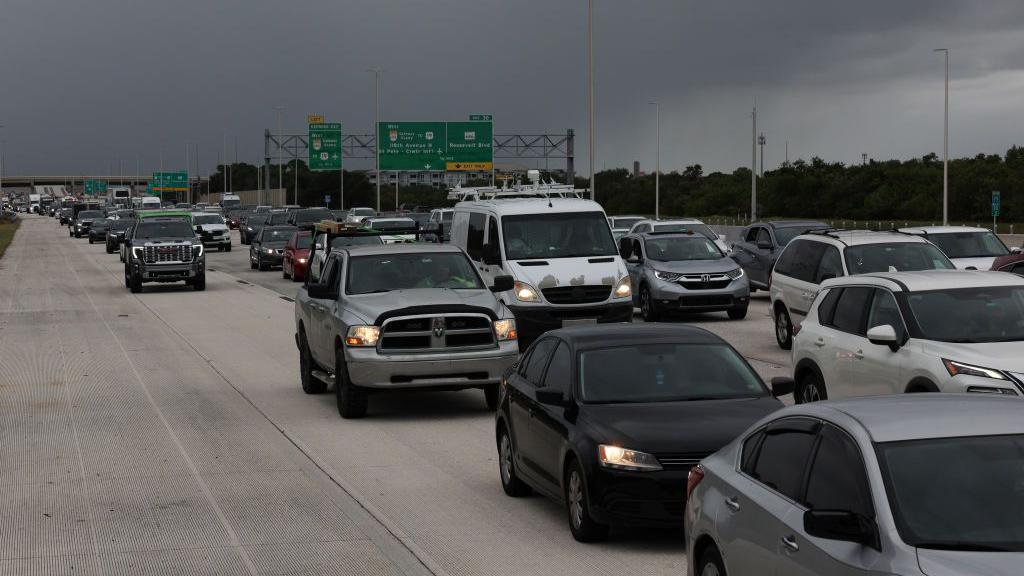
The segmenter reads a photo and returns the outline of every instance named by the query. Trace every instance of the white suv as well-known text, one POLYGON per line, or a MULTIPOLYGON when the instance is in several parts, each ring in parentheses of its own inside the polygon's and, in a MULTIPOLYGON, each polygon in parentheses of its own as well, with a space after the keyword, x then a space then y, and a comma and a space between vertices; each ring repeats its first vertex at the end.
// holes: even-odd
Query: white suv
POLYGON ((803 319, 816 295, 820 284, 829 279, 864 273, 926 270, 955 268, 952 262, 936 247, 926 240, 916 236, 902 233, 847 230, 821 230, 803 234, 790 242, 779 257, 771 274, 769 288, 777 342, 782 349, 790 349, 794 325, 803 319))
POLYGON ((700 220, 692 218, 681 218, 683 219, 659 220, 642 220, 634 223, 630 228, 628 234, 639 234, 647 232, 683 232, 690 231, 704 236, 713 241, 723 254, 731 255, 731 249, 726 242, 726 237, 716 233, 707 225, 700 220))
POLYGON ((793 360, 797 403, 843 397, 917 392, 971 392, 1024 396, 1024 357, 1021 353, 1024 336, 1024 277, 998 272, 938 270, 917 272, 869 274, 826 281, 793 340, 793 360))
POLYGON ((943 226, 904 228, 900 232, 921 236, 939 247, 959 269, 980 270, 990 270, 995 260, 999 257, 1020 252, 1019 248, 1010 249, 990 230, 983 228, 943 226))

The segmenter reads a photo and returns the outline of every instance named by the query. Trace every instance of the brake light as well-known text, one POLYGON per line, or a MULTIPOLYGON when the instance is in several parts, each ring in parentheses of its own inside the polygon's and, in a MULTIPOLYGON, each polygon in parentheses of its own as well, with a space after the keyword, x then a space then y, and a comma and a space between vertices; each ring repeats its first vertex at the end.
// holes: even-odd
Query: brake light
POLYGON ((702 466, 699 464, 690 469, 687 480, 686 498, 689 500, 693 492, 700 483, 705 478, 705 472, 702 466))
POLYGON ((802 328, 802 322, 794 325, 792 329, 793 335, 792 333, 793 337, 794 337, 798 335, 802 328))

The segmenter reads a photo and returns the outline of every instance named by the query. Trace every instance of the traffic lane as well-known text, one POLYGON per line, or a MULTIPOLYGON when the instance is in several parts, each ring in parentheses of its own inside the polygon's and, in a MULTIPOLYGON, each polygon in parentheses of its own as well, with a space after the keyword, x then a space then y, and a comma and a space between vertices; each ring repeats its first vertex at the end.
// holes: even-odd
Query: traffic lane
POLYGON ((281 268, 275 268, 268 271, 251 270, 249 258, 249 245, 241 244, 238 231, 232 229, 232 252, 222 252, 215 250, 207 250, 207 266, 208 270, 223 272, 231 275, 242 281, 274 291, 283 296, 294 298, 298 288, 302 284, 288 279, 283 279, 281 268))
POLYGON ((0 271, 0 286, 24 285, 0 299, 0 423, 5 435, 0 447, 0 478, 5 494, 2 516, 19 529, 0 531, 0 573, 156 573, 166 570, 216 574, 283 574, 298 571, 345 574, 423 574, 422 566, 249 403, 224 382, 214 367, 150 312, 144 299, 167 298, 180 303, 197 295, 160 291, 133 297, 123 286, 120 262, 101 247, 66 238, 46 220, 39 218, 26 222, 4 260, 14 264, 0 271))
MULTIPOLYGON (((685 573, 685 545, 679 531, 623 531, 612 542, 595 546, 579 544, 570 536, 563 508, 541 497, 514 499, 505 496, 499 481, 494 438, 494 414, 486 409, 482 391, 397 393, 374 395, 367 420, 340 420, 333 394, 310 396, 302 393, 298 378, 298 355, 294 341, 293 304, 283 301, 279 293, 252 284, 242 285, 232 276, 219 271, 208 273, 206 293, 184 294, 176 287, 148 287, 138 298, 178 333, 283 432, 295 444, 303 448, 335 480, 402 539, 407 539, 436 565, 436 574, 564 574, 685 573)), ((120 272, 115 258, 107 264, 112 278, 120 272)))

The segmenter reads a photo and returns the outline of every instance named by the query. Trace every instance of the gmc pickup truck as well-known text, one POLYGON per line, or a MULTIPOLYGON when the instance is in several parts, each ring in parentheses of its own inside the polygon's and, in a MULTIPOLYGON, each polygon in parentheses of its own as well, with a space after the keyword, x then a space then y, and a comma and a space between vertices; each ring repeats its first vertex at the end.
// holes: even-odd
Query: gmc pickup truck
POLYGON ((369 393, 375 390, 425 388, 448 390, 482 388, 489 408, 497 406, 499 383, 504 373, 518 358, 517 331, 512 313, 492 295, 512 288, 512 277, 495 277, 493 286, 487 287, 465 253, 457 247, 437 244, 398 244, 342 247, 329 252, 318 281, 307 280, 295 300, 296 342, 300 357, 300 380, 304 391, 314 395, 334 385, 339 413, 344 418, 360 418, 366 414, 369 393))

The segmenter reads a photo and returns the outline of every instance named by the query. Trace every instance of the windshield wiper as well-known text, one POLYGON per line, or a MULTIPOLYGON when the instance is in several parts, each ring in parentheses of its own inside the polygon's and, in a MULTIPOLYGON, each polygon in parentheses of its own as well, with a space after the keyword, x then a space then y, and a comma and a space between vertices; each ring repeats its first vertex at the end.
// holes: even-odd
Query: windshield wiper
POLYGON ((953 541, 924 541, 914 543, 915 547, 928 549, 958 551, 976 551, 999 552, 1017 551, 1006 547, 980 543, 963 542, 953 541))

